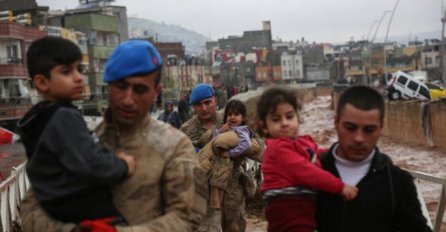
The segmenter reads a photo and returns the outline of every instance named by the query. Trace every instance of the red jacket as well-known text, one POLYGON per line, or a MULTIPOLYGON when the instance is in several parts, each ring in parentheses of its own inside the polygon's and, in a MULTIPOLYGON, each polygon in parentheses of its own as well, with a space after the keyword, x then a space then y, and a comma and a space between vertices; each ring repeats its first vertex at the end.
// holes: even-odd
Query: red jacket
POLYGON ((300 186, 309 188, 315 190, 321 190, 333 193, 341 193, 344 186, 343 182, 330 173, 322 169, 318 157, 314 163, 310 162, 311 157, 309 149, 317 156, 319 152, 317 144, 313 141, 312 136, 300 136, 294 140, 287 138, 270 138, 266 140, 266 148, 263 155, 262 166, 262 171, 264 179, 262 186, 262 192, 272 189, 279 189, 292 186, 300 186))

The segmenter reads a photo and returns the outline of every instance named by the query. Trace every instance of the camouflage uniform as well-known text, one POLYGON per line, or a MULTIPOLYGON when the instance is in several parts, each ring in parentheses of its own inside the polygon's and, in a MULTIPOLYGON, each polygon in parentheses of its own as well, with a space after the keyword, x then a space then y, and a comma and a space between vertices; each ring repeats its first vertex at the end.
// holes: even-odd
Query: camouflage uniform
POLYGON ((252 197, 256 190, 256 182, 253 175, 245 172, 242 166, 246 158, 248 158, 258 162, 261 162, 264 146, 263 141, 258 137, 251 139, 252 142, 251 149, 244 157, 233 158, 233 169, 231 178, 230 178, 227 186, 227 190, 224 195, 223 200, 222 227, 224 232, 244 232, 246 228, 245 209, 245 197, 252 197))
POLYGON ((208 142, 212 140, 214 130, 221 127, 223 123, 223 114, 222 112, 218 112, 216 118, 213 128, 209 129, 205 128, 199 119, 197 115, 196 115, 182 125, 180 129, 183 132, 191 139, 193 144, 195 147, 200 149, 204 147, 208 142))
MULTIPOLYGON (((210 129, 205 128, 199 119, 197 115, 194 116, 180 127, 180 130, 183 132, 191 139, 194 146, 197 150, 203 148, 208 142, 212 140, 213 132, 223 124, 223 112, 217 112, 216 118, 214 126, 210 129)), ((203 232, 221 232, 221 210, 208 207, 206 217, 206 219, 203 224, 199 227, 198 231, 203 232)))
MULTIPOLYGON (((126 227, 116 227, 118 231, 146 232, 165 231, 194 231, 203 221, 207 206, 207 196, 208 192, 203 171, 198 166, 198 161, 188 138, 169 125, 152 119, 148 115, 135 132, 125 133, 120 132, 112 125, 106 122, 101 124, 96 130, 100 140, 106 147, 115 153, 122 151, 135 156, 136 164, 136 171, 134 175, 114 188, 114 203, 128 221, 130 226, 126 227)), ((31 198, 22 202, 23 223, 26 231, 46 231, 50 229, 56 231, 65 231, 73 226, 55 223, 48 218, 36 204, 35 199, 31 198)))
MULTIPOLYGON (((250 196, 254 194, 256 186, 254 178, 244 173, 242 166, 243 160, 247 157, 256 161, 261 162, 261 158, 264 145, 260 138, 257 137, 252 140, 252 147, 256 148, 250 150, 246 156, 237 157, 233 159, 233 168, 231 177, 229 179, 223 198, 223 210, 213 209, 209 208, 206 222, 207 224, 201 227, 199 231, 216 232, 220 232, 222 227, 224 232, 230 232, 245 231, 246 223, 244 208, 245 195, 250 196), (213 225, 216 223, 221 223, 221 225, 213 225)), ((222 114, 218 114, 217 119, 215 124, 216 126, 209 130, 205 129, 196 115, 180 128, 192 141, 195 146, 201 148, 212 140, 212 134, 215 129, 220 127, 223 123, 223 119, 222 114)))

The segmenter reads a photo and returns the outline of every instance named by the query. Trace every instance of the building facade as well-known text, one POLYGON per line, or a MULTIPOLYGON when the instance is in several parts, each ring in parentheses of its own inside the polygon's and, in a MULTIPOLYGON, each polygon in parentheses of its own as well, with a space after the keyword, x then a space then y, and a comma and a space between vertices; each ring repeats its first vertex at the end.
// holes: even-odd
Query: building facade
POLYGON ((26 51, 33 40, 46 36, 46 32, 41 31, 34 27, 27 27, 19 24, 6 21, 0 21, 0 107, 0 126, 10 126, 14 127, 15 122, 22 117, 28 111, 32 104, 37 102, 37 93, 30 88, 30 80, 26 66, 26 51))
POLYGON ((85 71, 85 75, 89 78, 86 81, 90 88, 86 95, 82 109, 86 115, 101 115, 107 106, 107 91, 106 84, 102 81, 105 65, 108 58, 111 54, 114 48, 120 43, 128 39, 127 22, 127 17, 126 8, 121 6, 114 6, 108 5, 108 1, 80 1, 79 7, 72 10, 68 10, 62 15, 57 15, 49 18, 49 23, 53 26, 59 26, 81 32, 85 35, 85 45, 88 57, 83 60, 88 60, 88 67, 85 71))
POLYGON ((281 57, 281 61, 282 79, 285 83, 296 83, 302 81, 304 77, 303 66, 303 60, 301 55, 299 54, 294 54, 286 52, 284 52, 281 57))

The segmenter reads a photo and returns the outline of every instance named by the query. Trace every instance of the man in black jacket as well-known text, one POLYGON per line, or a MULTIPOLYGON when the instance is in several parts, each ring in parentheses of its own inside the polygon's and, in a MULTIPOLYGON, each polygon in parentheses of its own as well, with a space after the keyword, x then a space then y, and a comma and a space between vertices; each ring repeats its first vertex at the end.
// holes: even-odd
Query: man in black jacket
POLYGON ((416 232, 432 231, 422 213, 412 176, 407 172, 392 164, 391 159, 385 154, 380 152, 376 145, 380 137, 383 126, 384 112, 384 101, 380 93, 371 88, 363 86, 356 86, 348 89, 341 96, 338 102, 335 120, 335 126, 338 136, 339 142, 334 144, 327 153, 323 155, 321 160, 323 168, 337 176, 345 183, 359 187, 358 197, 351 201, 344 201, 341 196, 320 191, 317 201, 317 220, 319 232, 348 232, 359 231, 363 232, 412 231, 416 232))

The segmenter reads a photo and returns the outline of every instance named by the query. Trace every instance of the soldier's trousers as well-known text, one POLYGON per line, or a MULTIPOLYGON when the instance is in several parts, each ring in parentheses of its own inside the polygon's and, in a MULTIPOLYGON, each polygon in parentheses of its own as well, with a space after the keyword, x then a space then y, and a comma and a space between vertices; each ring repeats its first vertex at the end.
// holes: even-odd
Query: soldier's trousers
POLYGON ((239 172, 235 172, 230 179, 223 198, 222 222, 222 226, 223 232, 244 232, 246 228, 245 209, 244 211, 245 204, 245 200, 243 188, 239 181, 240 174, 239 172))
POLYGON ((197 232, 222 232, 222 210, 220 209, 213 209, 209 207, 207 213, 205 220, 202 225, 198 228, 197 232))

